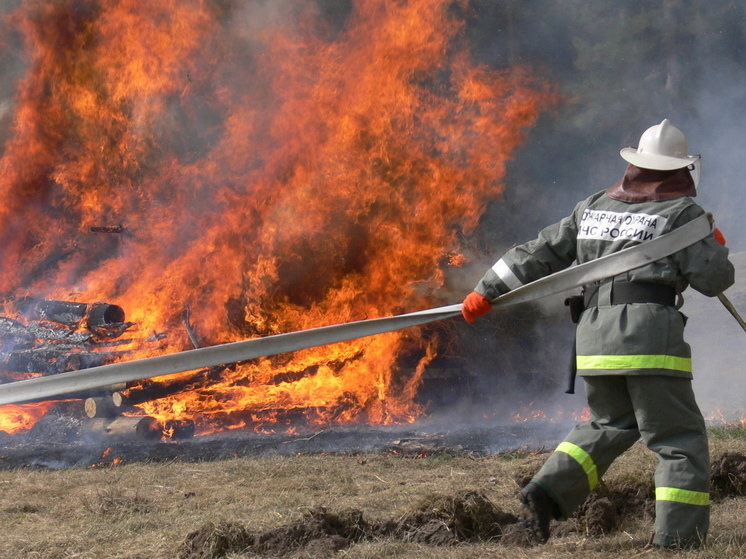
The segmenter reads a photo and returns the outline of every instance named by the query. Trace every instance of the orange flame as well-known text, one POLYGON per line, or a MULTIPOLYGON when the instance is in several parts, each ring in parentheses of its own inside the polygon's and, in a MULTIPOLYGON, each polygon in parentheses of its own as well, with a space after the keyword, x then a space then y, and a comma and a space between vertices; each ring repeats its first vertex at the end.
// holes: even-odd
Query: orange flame
MULTIPOLYGON (((426 308, 436 302, 448 266, 463 263, 457 232, 472 232, 488 202, 501 194, 506 162, 540 112, 556 100, 552 91, 521 68, 496 69, 472 62, 461 14, 468 3, 450 0, 356 0, 343 22, 324 15, 316 2, 269 3, 250 0, 228 4, 214 0, 92 0, 81 7, 73 0, 25 2, 10 20, 27 38, 29 67, 16 92, 13 133, 0 158, 0 233, 5 266, 0 273, 0 293, 10 296, 30 295, 85 302, 104 300, 120 305, 143 332, 167 332, 163 352, 190 349, 189 339, 178 317, 188 304, 196 332, 207 345, 426 308), (91 227, 116 226, 117 234, 91 234, 91 227)), ((296 410, 310 423, 366 422, 384 424, 413 421, 424 410, 414 401, 424 368, 436 356, 438 340, 410 331, 267 358, 225 369, 216 381, 139 407, 159 419, 194 418, 199 432, 269 423, 274 415, 296 410), (420 355, 407 375, 397 365, 403 353, 420 355)), ((131 357, 143 357, 154 351, 134 347, 131 357)))
POLYGON ((0 412, 0 430, 9 434, 13 434, 25 431, 29 429, 42 417, 47 413, 51 406, 51 403, 46 402, 39 404, 17 405, 5 405, 0 412))
POLYGON ((715 425, 732 428, 746 428, 746 412, 740 411, 720 409, 710 411, 705 417, 706 421, 715 425))

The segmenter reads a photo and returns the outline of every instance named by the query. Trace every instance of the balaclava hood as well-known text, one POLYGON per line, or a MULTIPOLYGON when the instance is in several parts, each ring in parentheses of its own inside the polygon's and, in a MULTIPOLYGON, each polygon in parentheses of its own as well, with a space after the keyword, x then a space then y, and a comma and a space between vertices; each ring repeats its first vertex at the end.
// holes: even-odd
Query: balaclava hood
POLYGON ((660 170, 646 169, 629 164, 622 179, 606 190, 607 195, 614 199, 626 202, 638 202, 667 200, 685 196, 696 197, 696 187, 689 170, 685 167, 673 170, 660 170))

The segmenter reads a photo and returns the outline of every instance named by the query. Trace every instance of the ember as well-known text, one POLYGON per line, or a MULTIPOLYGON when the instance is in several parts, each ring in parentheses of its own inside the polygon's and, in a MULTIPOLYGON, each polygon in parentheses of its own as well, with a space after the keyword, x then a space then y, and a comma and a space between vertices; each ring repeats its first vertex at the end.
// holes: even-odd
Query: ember
MULTIPOLYGON (((269 2, 95 0, 84 3, 43 0, 24 4, 10 17, 7 30, 25 37, 28 68, 15 93, 13 131, 2 152, 0 226, 3 261, 0 292, 8 298, 34 297, 12 322, 25 313, 75 326, 64 342, 77 347, 52 354, 13 349, 11 369, 29 374, 58 373, 103 362, 141 357, 434 306, 448 267, 464 263, 459 233, 473 230, 487 203, 501 193, 505 164, 541 111, 556 100, 550 89, 521 68, 495 69, 472 62, 459 0, 415 0, 394 6, 382 0, 358 0, 344 16, 329 16, 313 0, 287 3, 285 14, 269 2), (166 339, 128 345, 124 350, 105 349, 99 334, 112 331, 108 323, 136 325, 141 341, 154 333, 167 333, 166 339), (85 301, 113 301, 108 307, 90 307, 85 301), (69 301, 63 308, 48 308, 48 301, 69 301)), ((439 336, 408 332, 343 343, 128 387, 124 398, 157 422, 190 421, 197 433, 266 425, 299 415, 309 425, 362 423, 384 425, 411 422, 424 412, 416 397, 426 366, 438 355, 439 336), (403 354, 416 361, 412 367, 400 367, 403 354)), ((18 331, 13 339, 38 340, 39 334, 6 322, 18 331)))

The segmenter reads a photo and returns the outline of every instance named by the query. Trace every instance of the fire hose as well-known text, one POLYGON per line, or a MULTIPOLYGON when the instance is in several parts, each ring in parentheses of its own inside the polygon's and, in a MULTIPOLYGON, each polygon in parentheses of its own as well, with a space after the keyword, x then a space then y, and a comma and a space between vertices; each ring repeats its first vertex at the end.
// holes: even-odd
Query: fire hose
MULTIPOLYGON (((98 389, 111 385, 130 382, 215 366, 228 364, 360 338, 426 324, 459 315, 461 311, 461 303, 395 316, 363 320, 274 335, 130 361, 111 364, 49 376, 37 377, 0 385, 0 405, 35 401, 98 389)), ((704 238, 712 231, 708 216, 704 215, 680 227, 657 238, 603 257, 568 268, 517 288, 493 300, 492 305, 496 307, 525 302, 560 293, 629 271, 672 254, 704 238)))

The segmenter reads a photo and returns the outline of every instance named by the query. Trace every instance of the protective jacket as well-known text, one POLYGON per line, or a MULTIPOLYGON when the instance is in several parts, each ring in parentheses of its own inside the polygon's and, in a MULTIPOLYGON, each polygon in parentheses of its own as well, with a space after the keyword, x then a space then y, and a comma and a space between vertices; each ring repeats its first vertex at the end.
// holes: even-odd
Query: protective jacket
MULTIPOLYGON (((585 286, 586 291, 595 291, 594 304, 583 312, 577 327, 576 348, 578 374, 582 376, 613 375, 663 375, 692 379, 690 346, 683 339, 685 318, 675 306, 648 302, 615 304, 615 285, 628 282, 666 286, 678 295, 689 286, 708 296, 718 295, 734 282, 734 268, 727 258, 729 250, 710 236, 668 257, 593 285, 585 286)), ((583 263, 655 238, 702 215, 705 211, 688 196, 665 196, 637 202, 627 201, 623 191, 618 188, 599 192, 578 203, 571 215, 541 231, 536 239, 510 249, 484 276, 474 290, 490 299, 569 266, 575 261, 583 263)))

